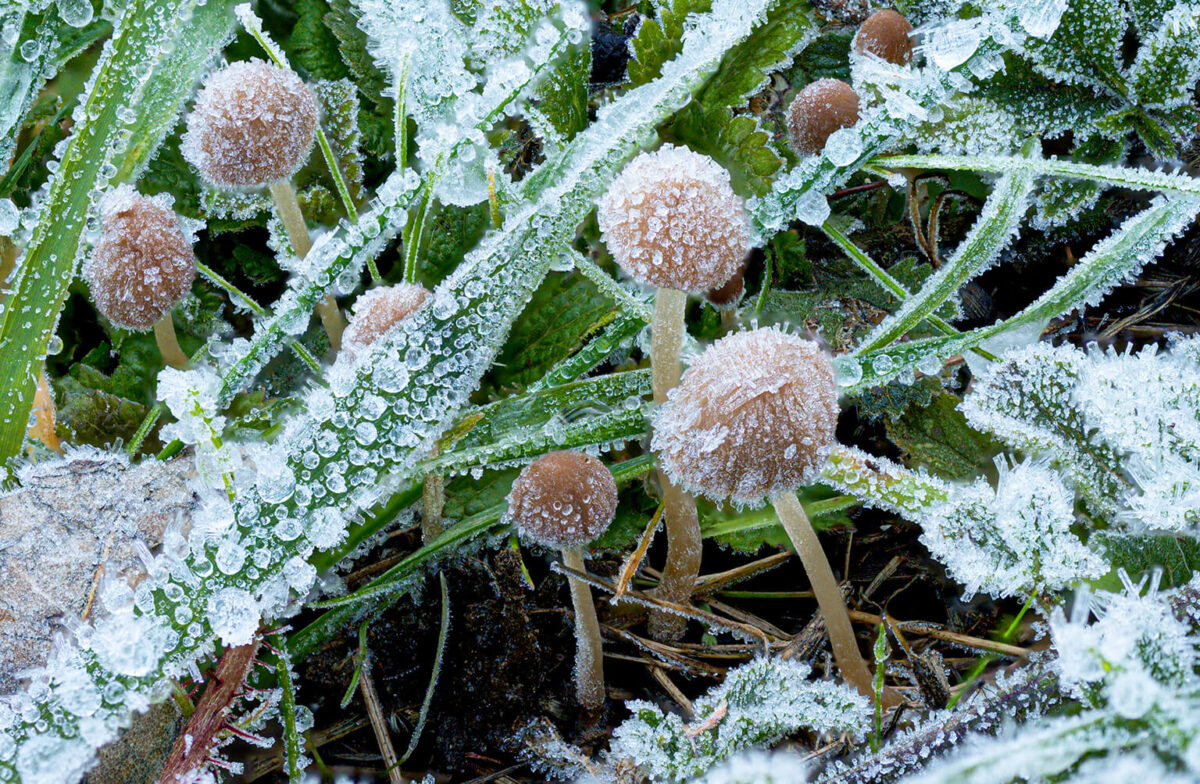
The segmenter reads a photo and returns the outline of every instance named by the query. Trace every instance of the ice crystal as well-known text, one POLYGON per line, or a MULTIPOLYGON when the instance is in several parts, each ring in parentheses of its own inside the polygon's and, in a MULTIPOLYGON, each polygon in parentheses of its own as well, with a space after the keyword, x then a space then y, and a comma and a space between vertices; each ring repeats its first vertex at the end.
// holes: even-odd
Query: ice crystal
MULTIPOLYGON (((728 672, 723 683, 695 701, 692 722, 686 723, 677 715, 667 714, 651 703, 636 700, 627 704, 633 715, 614 731, 610 754, 617 759, 628 758, 638 765, 653 782, 684 782, 700 775, 741 751, 771 743, 804 727, 814 732, 846 733, 858 738, 867 728, 869 701, 848 687, 828 681, 811 681, 809 665, 775 658, 761 657, 728 672)), ((736 763, 726 770, 737 773, 736 763)), ((718 778, 712 781, 741 781, 718 778)))
POLYGON ((747 221, 742 203, 732 189, 729 174, 711 159, 681 147, 669 145, 636 158, 623 170, 599 204, 598 217, 604 239, 618 264, 637 281, 649 285, 698 292, 723 285, 738 271, 749 248, 747 221))
POLYGON ((775 752, 752 751, 741 753, 712 768, 701 778, 695 784, 796 784, 808 780, 809 767, 798 754, 786 752, 775 752))
POLYGON ((994 489, 984 478, 952 491, 946 502, 932 508, 922 522, 922 541, 969 593, 981 592, 999 597, 1060 590, 1087 578, 1099 577, 1109 570, 1105 561, 1085 546, 1071 528, 1075 523, 1074 494, 1055 470, 1030 460, 1010 466, 1004 458, 997 458, 998 478, 994 489))

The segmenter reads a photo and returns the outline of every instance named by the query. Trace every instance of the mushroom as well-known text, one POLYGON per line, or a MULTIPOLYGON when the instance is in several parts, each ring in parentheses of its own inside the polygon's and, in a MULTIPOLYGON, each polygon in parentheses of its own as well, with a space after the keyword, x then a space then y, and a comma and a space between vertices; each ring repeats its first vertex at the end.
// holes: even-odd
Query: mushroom
POLYGON ((740 267, 737 273, 721 286, 716 288, 710 289, 705 293, 705 299, 712 307, 720 313, 722 327, 727 331, 732 331, 736 325, 738 307, 744 297, 745 291, 744 277, 748 267, 748 259, 740 267))
MULTIPOLYGON (((709 158, 682 147, 666 145, 654 152, 642 154, 629 163, 600 201, 597 219, 605 241, 617 264, 635 280, 657 288, 651 331, 652 384, 655 403, 665 403, 668 391, 678 383, 687 294, 721 287, 737 273, 749 249, 749 222, 741 200, 732 189, 728 173, 709 158)), ((660 583, 659 598, 681 605, 689 600, 700 568, 702 541, 694 500, 676 486, 660 471, 669 551, 660 583)), ((679 639, 686 625, 685 617, 660 610, 651 614, 651 635, 660 640, 679 639)))
MULTIPOLYGON (((508 504, 505 520, 514 525, 522 538, 561 551, 564 565, 577 572, 585 571, 582 547, 603 533, 613 521, 617 503, 617 487, 612 474, 599 459, 577 452, 561 451, 545 455, 526 466, 515 481, 507 500, 508 504)), ((605 697, 600 629, 590 589, 585 583, 570 576, 569 581, 576 623, 576 658, 575 675, 577 694, 580 703, 588 713, 595 714, 603 707, 605 697)))
POLYGON ((816 535, 794 490, 815 478, 834 442, 838 411, 837 392, 831 363, 817 344, 772 328, 761 328, 727 336, 713 343, 689 368, 667 403, 655 415, 652 447, 662 468, 674 482, 691 492, 717 500, 749 505, 769 499, 805 568, 827 627, 835 660, 845 679, 866 696, 873 696, 871 676, 859 650, 841 592, 816 535))
POLYGON ((801 154, 810 155, 819 154, 823 149, 829 137, 838 130, 854 126, 859 118, 859 97, 850 85, 843 81, 826 77, 804 87, 785 111, 792 146, 801 154))
POLYGON ((897 65, 906 65, 911 59, 913 48, 911 38, 912 26, 904 16, 892 9, 882 9, 874 13, 863 22, 854 38, 853 47, 860 54, 872 54, 890 63, 897 65))
POLYGON ((170 311, 189 290, 196 274, 196 261, 191 242, 181 226, 169 196, 145 197, 127 185, 120 185, 105 196, 100 205, 101 231, 92 253, 83 266, 82 272, 90 287, 93 301, 98 310, 116 326, 137 331, 154 330, 157 345, 165 362, 173 367, 185 368, 189 360, 178 344, 170 311))
MULTIPOLYGON (((296 254, 302 259, 311 250, 311 239, 290 178, 307 161, 318 123, 318 105, 314 96, 296 73, 258 59, 231 63, 207 78, 189 117, 181 148, 185 158, 210 182, 221 188, 237 188, 267 185, 296 254)), ((334 351, 339 350, 345 322, 331 293, 317 309, 334 351)))
POLYGON ((431 292, 421 286, 408 283, 400 283, 391 286, 375 288, 367 291, 357 299, 352 317, 343 335, 343 345, 351 356, 356 352, 360 352, 387 333, 393 326, 411 315, 428 301, 431 292))

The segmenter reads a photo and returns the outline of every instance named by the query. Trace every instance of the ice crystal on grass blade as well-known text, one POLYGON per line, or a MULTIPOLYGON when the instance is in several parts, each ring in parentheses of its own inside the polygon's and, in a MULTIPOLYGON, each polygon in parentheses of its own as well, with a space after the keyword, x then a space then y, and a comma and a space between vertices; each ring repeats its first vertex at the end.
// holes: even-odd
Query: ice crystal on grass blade
POLYGON ((1070 527, 1075 524, 1075 493, 1063 481, 1062 476, 1047 465, 1026 461, 1010 466, 1004 458, 996 458, 996 468, 999 474, 994 490, 986 479, 977 479, 973 484, 951 491, 949 500, 931 509, 922 524, 922 540, 933 556, 943 563, 970 594, 978 591, 995 596, 1023 596, 1040 591, 1059 591, 1087 578, 1098 577, 1108 571, 1108 566, 1100 556, 1088 549, 1070 527))
POLYGON ((615 758, 629 758, 655 782, 686 782, 743 750, 768 745, 803 728, 815 732, 845 733, 859 738, 868 726, 869 702, 847 686, 827 681, 810 680, 811 667, 798 662, 763 657, 728 672, 725 682, 694 702, 694 714, 690 723, 675 714, 667 714, 653 704, 638 700, 627 704, 633 715, 615 730, 610 754, 615 758))

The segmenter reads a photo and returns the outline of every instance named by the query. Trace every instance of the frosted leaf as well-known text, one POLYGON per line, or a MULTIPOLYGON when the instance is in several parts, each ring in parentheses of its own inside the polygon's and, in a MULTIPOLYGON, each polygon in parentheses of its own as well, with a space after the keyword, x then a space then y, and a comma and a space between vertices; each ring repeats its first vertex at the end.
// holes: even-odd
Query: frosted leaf
POLYGON ((63 21, 72 27, 79 28, 86 26, 93 20, 94 12, 91 0, 56 0, 58 11, 63 21))
POLYGON ((795 784, 806 781, 809 775, 809 768, 800 755, 783 751, 777 752, 749 751, 741 753, 718 765, 706 773, 696 784, 795 784))
POLYGON ((11 237, 19 227, 20 223, 20 212, 11 199, 4 198, 0 200, 0 236, 11 237))
POLYGON ((295 73, 261 60, 253 60, 232 63, 208 77, 189 116, 181 147, 184 157, 208 179, 219 186, 229 187, 261 185, 288 178, 306 162, 313 141, 318 119, 318 104, 310 90, 295 73))
POLYGON ((709 158, 681 147, 666 145, 654 152, 640 155, 627 165, 599 203, 598 220, 606 244, 623 270, 641 283, 656 286, 697 292, 721 286, 738 271, 749 248, 747 219, 741 201, 732 189, 728 173, 709 158))
POLYGON ((863 148, 861 136, 852 128, 842 128, 831 134, 825 144, 824 151, 825 156, 833 163, 838 166, 848 166, 854 163, 861 156, 863 148))
POLYGON ((1009 466, 1003 458, 996 459, 999 476, 994 490, 984 478, 952 491, 946 502, 929 510, 928 515, 920 520, 923 530, 922 541, 936 559, 945 564, 953 577, 964 585, 967 595, 982 592, 996 597, 1023 596, 1039 591, 1059 591, 1084 579, 1099 577, 1109 570, 1104 560, 1088 549, 1070 529, 1075 522, 1074 495, 1055 470, 1029 461, 1009 466))
POLYGON ((638 700, 626 704, 633 715, 614 730, 610 754, 615 759, 627 758, 640 767, 655 782, 685 781, 703 774, 711 767, 746 749, 769 745, 804 727, 816 732, 846 733, 859 738, 868 726, 869 701, 847 686, 828 681, 808 680, 812 670, 806 663, 761 657, 727 672, 725 681, 694 702, 694 714, 690 725, 674 714, 666 714, 656 705, 638 700))
POLYGON ((65 781, 73 781, 82 775, 95 758, 92 748, 80 739, 66 739, 50 736, 36 736, 23 743, 17 755, 16 768, 22 784, 61 784, 65 781))
POLYGON ((985 16, 971 19, 955 19, 940 25, 924 30, 924 42, 921 47, 923 54, 943 70, 949 70, 963 64, 974 55, 987 34, 987 20, 985 16))
POLYGON ((654 419, 652 448, 671 480, 690 491, 719 501, 730 498, 739 503, 759 503, 764 497, 797 488, 813 478, 833 442, 838 413, 836 388, 830 362, 817 344, 771 328, 733 334, 717 341, 693 362, 654 419))
POLYGON ((230 587, 221 589, 210 597, 207 604, 208 619, 214 633, 227 646, 233 647, 249 643, 254 637, 259 625, 259 608, 253 597, 244 590, 230 587))
POLYGON ((100 204, 101 234, 81 271, 89 284, 93 300, 98 310, 117 326, 142 331, 148 330, 171 309, 190 288, 196 272, 195 260, 191 240, 184 232, 173 209, 171 197, 164 194, 152 197, 142 196, 127 185, 121 185, 106 194, 100 204))

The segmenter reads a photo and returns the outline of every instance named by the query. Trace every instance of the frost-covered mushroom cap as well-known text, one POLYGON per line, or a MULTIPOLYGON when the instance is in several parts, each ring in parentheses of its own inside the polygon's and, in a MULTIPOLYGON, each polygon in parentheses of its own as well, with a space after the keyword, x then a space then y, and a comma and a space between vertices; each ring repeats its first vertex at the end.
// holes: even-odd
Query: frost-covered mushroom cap
POLYGON ((216 185, 224 187, 261 185, 288 178, 307 160, 318 122, 318 106, 312 93, 296 73, 259 60, 233 62, 208 78, 188 119, 182 149, 185 158, 216 185))
POLYGON ((127 185, 121 185, 105 196, 101 204, 101 233, 82 271, 89 284, 93 301, 97 309, 117 327, 142 331, 150 329, 189 291, 196 272, 195 258, 191 241, 184 232, 167 196, 144 197, 127 185))
POLYGON ((913 47, 910 35, 913 28, 904 16, 892 9, 883 9, 874 13, 863 22, 855 36, 853 44, 855 51, 861 54, 871 53, 888 62, 898 65, 904 65, 910 61, 913 47))
POLYGON ((608 528, 614 518, 617 502, 617 487, 612 474, 599 459, 578 452, 560 451, 541 457, 524 468, 515 482, 509 495, 505 520, 515 525, 522 537, 546 546, 558 549, 582 546, 599 536, 608 528))
POLYGON ((817 344, 769 327, 730 335, 716 342, 695 360, 655 417, 652 448, 671 480, 691 492, 717 500, 731 499, 738 503, 756 503, 768 496, 793 489, 813 479, 834 441, 838 413, 837 394, 831 363, 817 344))
POLYGON ((642 154, 629 163, 599 203, 598 222, 609 250, 624 271, 642 284, 694 292, 720 287, 736 273, 749 249, 749 223, 742 202, 732 189, 728 173, 708 157, 678 146, 666 145, 654 152, 642 154))
POLYGON ((351 351, 361 351, 388 332, 392 327, 419 309, 430 298, 430 292, 421 286, 408 283, 400 283, 392 286, 375 288, 366 292, 356 300, 354 312, 343 335, 343 347, 351 351))
POLYGON ((818 154, 823 150, 827 140, 835 131, 855 125, 859 118, 859 97, 850 85, 838 79, 826 78, 812 83, 802 89, 787 109, 786 116, 791 141, 795 149, 802 154, 818 154))

